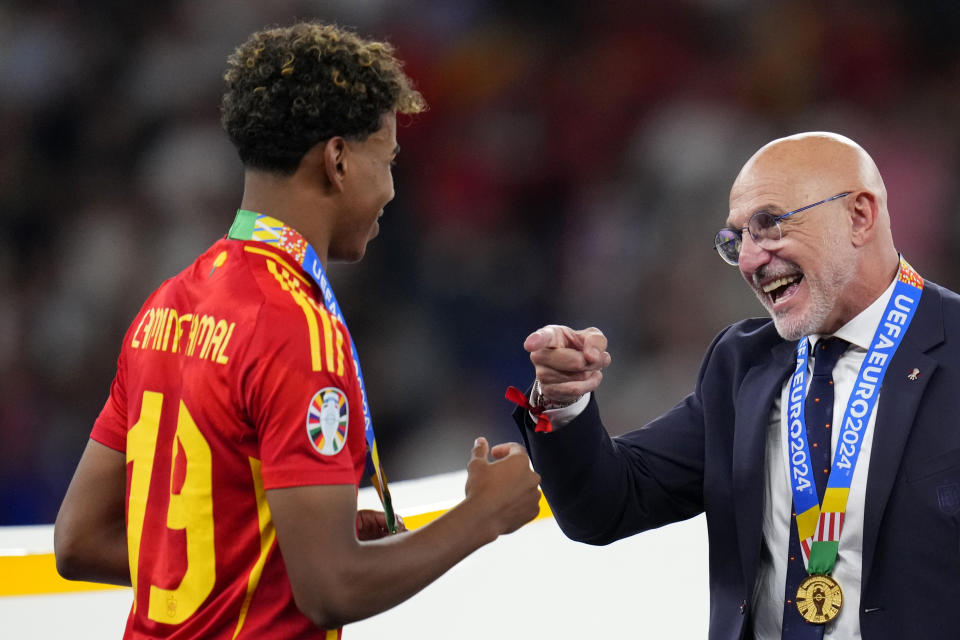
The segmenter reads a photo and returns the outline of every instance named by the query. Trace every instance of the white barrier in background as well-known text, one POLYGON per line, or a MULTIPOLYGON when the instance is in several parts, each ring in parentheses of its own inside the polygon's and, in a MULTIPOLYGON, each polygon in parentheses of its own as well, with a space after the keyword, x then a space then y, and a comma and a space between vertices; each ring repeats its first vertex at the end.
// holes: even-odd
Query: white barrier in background
MULTIPOLYGON (((707 637, 708 605, 706 526, 704 516, 642 534, 605 547, 593 547, 566 540, 552 518, 538 520, 476 552, 409 601, 370 619, 349 625, 344 630, 344 640, 382 640, 386 638, 429 640, 551 639, 556 640, 656 638, 694 639, 707 637)), ((96 639, 121 638, 131 599, 130 590, 107 590, 77 593, 0 597, 0 639, 96 639)), ((422 513, 454 504, 462 495, 465 471, 413 481, 390 483, 399 514, 422 513)), ((19 546, 34 552, 52 551, 52 526, 26 529, 0 529, 0 552, 19 546), (24 540, 25 530, 32 539, 24 540)), ((377 508, 376 495, 370 488, 360 492, 360 507, 377 508)))

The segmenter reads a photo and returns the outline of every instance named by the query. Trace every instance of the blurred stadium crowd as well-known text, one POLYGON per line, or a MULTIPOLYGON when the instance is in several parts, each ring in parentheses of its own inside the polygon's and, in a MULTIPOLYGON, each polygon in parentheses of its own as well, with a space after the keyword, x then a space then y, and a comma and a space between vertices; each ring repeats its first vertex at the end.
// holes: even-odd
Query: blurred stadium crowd
POLYGON ((0 525, 51 522, 112 379, 122 334, 147 294, 226 232, 240 199, 242 169, 218 123, 222 69, 230 50, 255 29, 304 17, 333 21, 394 43, 432 109, 401 127, 397 193, 362 264, 332 267, 331 276, 363 360, 382 457, 392 480, 463 468, 475 435, 498 441, 517 438, 503 393, 507 385, 527 386, 532 372, 521 343, 528 333, 547 322, 599 327, 608 335, 614 359, 600 392, 609 424, 618 432, 661 413, 692 388, 700 356, 713 335, 733 319, 763 313, 735 272, 712 252, 712 235, 726 220, 728 187, 748 155, 769 139, 804 130, 834 130, 855 138, 872 154, 886 179, 899 247, 923 276, 960 289, 960 49, 960 8, 951 0, 816 1, 688 0, 657 2, 478 0, 157 0, 152 2, 7 0, 0 7, 0 477, 0 525))

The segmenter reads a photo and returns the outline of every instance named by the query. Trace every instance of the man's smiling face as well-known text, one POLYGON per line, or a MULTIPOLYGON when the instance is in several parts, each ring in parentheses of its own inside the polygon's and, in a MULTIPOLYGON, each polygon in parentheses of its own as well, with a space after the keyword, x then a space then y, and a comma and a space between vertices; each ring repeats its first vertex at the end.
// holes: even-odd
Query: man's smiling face
MULTIPOLYGON (((738 266, 743 277, 771 316, 780 335, 790 341, 814 333, 828 333, 838 328, 837 319, 845 308, 844 295, 856 272, 856 249, 850 241, 850 222, 845 213, 845 198, 840 198, 781 220, 782 239, 763 248, 759 247, 745 229, 738 266)), ((775 151, 749 164, 738 178, 731 192, 729 224, 730 228, 743 229, 757 211, 766 211, 776 216, 834 195, 843 189, 834 184, 836 177, 828 175, 823 179, 805 176, 803 171, 794 171, 788 156, 775 151)))

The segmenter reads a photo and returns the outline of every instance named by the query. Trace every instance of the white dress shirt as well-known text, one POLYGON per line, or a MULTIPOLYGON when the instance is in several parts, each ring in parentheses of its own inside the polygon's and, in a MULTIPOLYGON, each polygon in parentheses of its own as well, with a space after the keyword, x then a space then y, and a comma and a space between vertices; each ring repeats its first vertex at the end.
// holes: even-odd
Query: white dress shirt
MULTIPOLYGON (((780 408, 788 405, 789 376, 772 408, 766 448, 763 524, 763 538, 753 603, 755 639, 760 640, 780 640, 793 498, 789 479, 788 439, 784 437, 788 430, 786 414, 780 408)), ((860 606, 864 509, 867 474, 870 460, 876 415, 876 404, 863 435, 862 446, 851 484, 837 558, 832 575, 843 590, 843 607, 837 618, 826 626, 824 638, 838 640, 860 640, 859 612, 860 606)), ((832 424, 840 425, 858 373, 894 288, 895 279, 880 297, 832 335, 848 341, 851 345, 840 358, 833 372, 835 395, 832 424)), ((568 423, 583 411, 589 401, 589 393, 570 406, 545 412, 556 430, 568 423)), ((811 379, 816 351, 809 349, 807 385, 811 379)), ((831 432, 833 452, 840 432, 839 427, 831 432)), ((813 347, 821 336, 810 336, 813 347)))
MULTIPOLYGON (((787 418, 781 407, 788 405, 789 377, 772 409, 766 448, 763 526, 763 539, 753 604, 755 639, 760 640, 780 640, 784 606, 785 586, 792 508, 792 495, 789 477, 787 418)), ((860 640, 859 616, 861 585, 864 508, 867 479, 876 415, 876 404, 867 424, 858 461, 852 478, 836 564, 831 575, 840 585, 843 592, 843 606, 836 619, 825 626, 824 638, 860 640)), ((833 372, 835 396, 832 425, 841 425, 844 412, 862 363, 894 289, 895 279, 883 294, 867 308, 832 335, 852 343, 838 362, 833 372)), ((831 432, 832 447, 834 451, 841 429, 835 428, 831 432)), ((808 361, 808 386, 812 375, 814 360, 812 356, 808 361)), ((810 336, 814 347, 820 336, 810 336)), ((816 351, 811 347, 811 357, 816 351)))

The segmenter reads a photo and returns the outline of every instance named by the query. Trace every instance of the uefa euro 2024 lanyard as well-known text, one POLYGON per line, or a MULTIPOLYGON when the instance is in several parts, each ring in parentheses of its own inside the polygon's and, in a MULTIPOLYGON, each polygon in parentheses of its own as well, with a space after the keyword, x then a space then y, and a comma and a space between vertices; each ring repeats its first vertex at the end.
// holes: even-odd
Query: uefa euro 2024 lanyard
POLYGON ((851 482, 861 448, 863 431, 871 416, 888 366, 911 322, 923 289, 923 280, 901 256, 897 281, 859 372, 845 410, 821 507, 814 482, 805 423, 804 407, 809 339, 801 339, 797 347, 796 368, 790 383, 788 409, 789 463, 798 534, 804 556, 808 561, 808 578, 803 581, 798 592, 796 604, 804 618, 811 622, 822 624, 836 617, 842 602, 840 587, 830 576, 835 564, 851 482))
MULTIPOLYGON (((227 237, 234 239, 259 241, 278 247, 302 266, 320 288, 327 311, 346 327, 346 323, 320 259, 315 250, 298 232, 277 219, 251 211, 237 210, 237 215, 227 237)), ((383 505, 388 529, 396 533, 397 526, 386 478, 379 457, 373 430, 372 418, 357 350, 351 335, 350 342, 352 358, 361 393, 366 438, 368 446, 367 457, 367 471, 383 505)))

